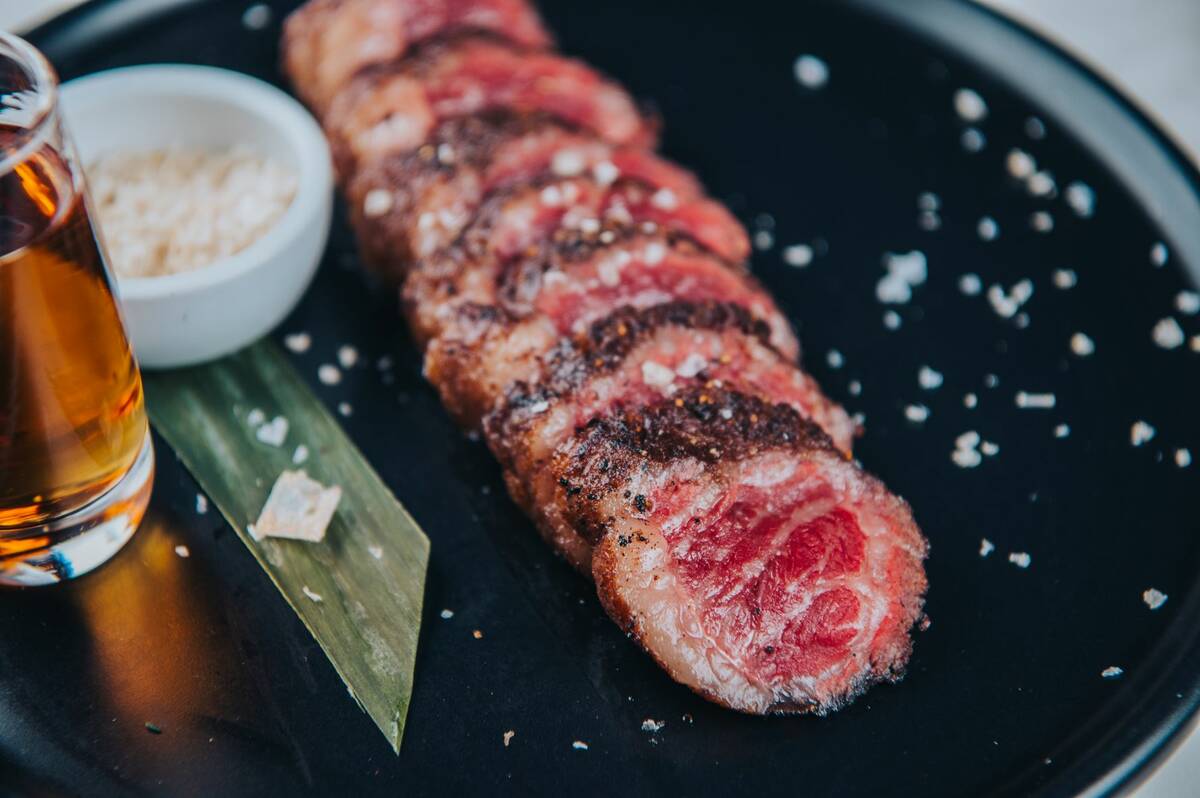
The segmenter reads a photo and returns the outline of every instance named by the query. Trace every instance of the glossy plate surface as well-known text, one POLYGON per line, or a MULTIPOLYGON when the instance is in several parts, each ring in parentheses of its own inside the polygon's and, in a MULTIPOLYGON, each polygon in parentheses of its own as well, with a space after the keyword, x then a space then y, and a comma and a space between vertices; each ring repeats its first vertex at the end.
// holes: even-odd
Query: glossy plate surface
MULTIPOLYGON (((1063 795, 1120 788, 1163 752, 1196 705, 1200 655, 1200 522, 1193 508, 1200 465, 1195 297, 1189 294, 1200 265, 1200 210, 1195 172, 1132 108, 1060 53, 983 10, 945 0, 865 1, 832 5, 612 1, 543 4, 564 49, 614 74, 663 111, 667 153, 691 167, 746 220, 760 245, 754 268, 800 326, 808 366, 832 395, 866 417, 859 458, 910 502, 931 542, 929 616, 904 683, 875 689, 849 709, 829 718, 747 718, 709 705, 671 682, 604 617, 591 588, 552 555, 505 497, 497 469, 482 446, 457 434, 419 374, 419 364, 387 293, 369 289, 340 216, 314 288, 277 334, 308 330, 315 344, 295 361, 323 399, 352 406, 345 427, 427 532, 433 545, 416 687, 404 746, 396 759, 248 554, 215 513, 196 514, 195 486, 159 440, 159 477, 149 522, 114 563, 65 588, 0 596, 0 778, 21 789, 120 795, 144 791, 207 794, 526 792, 832 795, 1063 795), (928 276, 906 304, 882 305, 876 296, 886 253, 923 256, 928 276), (345 343, 358 347, 362 362, 335 388, 318 384, 315 371, 345 343), (1009 175, 1009 152, 1028 152, 1057 187, 1052 198, 1009 175), (806 90, 793 74, 797 56, 808 53, 829 68, 825 86, 806 90), (986 118, 965 123, 954 107, 957 89, 969 88, 986 103, 986 118), (955 463, 956 439, 977 432, 978 466, 955 463), (936 389, 918 383, 922 365, 943 375, 936 389), (1141 420, 1155 435, 1136 447, 1130 434, 1141 420), (1142 598, 1152 587, 1168 597, 1155 611, 1142 598), (656 735, 640 730, 646 718, 667 722, 656 735)), ((116 65, 178 60, 234 68, 278 82, 276 40, 285 2, 272 3, 268 25, 241 3, 106 0, 53 22, 34 37, 67 78, 116 65)))

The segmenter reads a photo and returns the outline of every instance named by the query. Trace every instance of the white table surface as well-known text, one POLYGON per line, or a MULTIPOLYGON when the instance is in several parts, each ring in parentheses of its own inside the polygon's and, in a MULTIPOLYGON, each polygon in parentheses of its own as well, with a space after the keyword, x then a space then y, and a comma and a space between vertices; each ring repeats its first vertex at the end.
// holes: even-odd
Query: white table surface
MULTIPOLYGON (((1200 164, 1200 0, 978 0, 1016 18, 1077 54, 1138 102, 1154 119, 1200 164)), ((1136 798, 1190 798, 1200 795, 1200 733, 1193 732, 1179 747, 1172 757, 1135 792, 1136 798)), ((0 0, 0 28, 18 30, 77 4, 78 0, 0 0)))

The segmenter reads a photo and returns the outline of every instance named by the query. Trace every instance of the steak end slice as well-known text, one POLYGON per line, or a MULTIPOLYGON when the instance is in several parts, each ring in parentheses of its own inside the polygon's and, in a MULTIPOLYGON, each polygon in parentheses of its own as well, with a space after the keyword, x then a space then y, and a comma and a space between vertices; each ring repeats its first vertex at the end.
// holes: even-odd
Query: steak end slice
POLYGON ((425 43, 400 62, 372 66, 357 74, 334 98, 323 120, 332 145, 336 171, 343 181, 354 171, 355 164, 392 154, 409 152, 425 144, 440 121, 492 110, 505 110, 516 113, 545 113, 617 145, 651 145, 657 136, 657 124, 643 115, 625 90, 580 61, 540 51, 528 51, 486 36, 473 35, 425 43))
POLYGON ((426 341, 426 373, 458 420, 472 427, 498 404, 512 383, 537 379, 541 357, 562 340, 572 338, 622 306, 643 308, 677 300, 721 300, 741 306, 769 325, 771 343, 793 362, 799 348, 786 319, 754 279, 685 239, 677 239, 659 230, 652 234, 635 234, 607 245, 594 241, 555 240, 503 270, 488 256, 482 263, 462 262, 449 253, 424 264, 409 276, 404 289, 404 306, 418 339, 426 341))
POLYGON ((532 5, 524 0, 311 0, 286 18, 282 45, 284 69, 300 96, 316 111, 321 114, 341 87, 364 68, 401 59, 415 46, 430 39, 465 32, 486 32, 525 47, 543 49, 553 43, 532 5))
POLYGON ((911 650, 910 630, 921 615, 926 582, 922 562, 928 550, 906 504, 832 448, 825 434, 790 408, 732 392, 689 390, 670 400, 593 423, 572 451, 560 454, 554 466, 564 518, 595 542, 590 567, 606 611, 676 679, 718 703, 749 713, 829 712, 838 709, 872 684, 901 678, 911 650))

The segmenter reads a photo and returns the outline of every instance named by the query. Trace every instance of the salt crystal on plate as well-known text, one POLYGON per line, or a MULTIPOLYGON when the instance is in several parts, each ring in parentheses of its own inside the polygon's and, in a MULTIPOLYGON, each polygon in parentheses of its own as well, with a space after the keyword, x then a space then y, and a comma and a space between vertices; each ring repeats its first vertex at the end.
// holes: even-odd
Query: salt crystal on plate
POLYGON ((962 120, 973 123, 983 120, 988 114, 988 107, 984 99, 976 92, 968 88, 960 88, 954 93, 953 102, 955 111, 962 120))
POLYGON ((753 236, 753 244, 755 248, 761 251, 769 250, 774 245, 774 236, 769 230, 757 230, 753 236))
POLYGON ((981 279, 978 275, 971 273, 962 275, 959 279, 958 285, 961 292, 966 295, 973 296, 980 294, 982 290, 982 283, 981 279))
POLYGON ((1003 318, 1011 318, 1015 316, 1020 308, 1027 302, 1034 292, 1032 281, 1026 278, 1013 285, 1011 289, 1006 292, 1002 285, 996 284, 990 286, 987 292, 987 297, 994 311, 1003 318))
POLYGON ((986 145, 986 138, 982 132, 973 127, 968 127, 962 133, 960 139, 960 143, 964 150, 970 153, 976 153, 981 151, 986 145))
POLYGON ((853 396, 859 396, 862 392, 862 385, 860 381, 856 380, 851 380, 848 385, 848 392, 853 396))
POLYGON ((197 514, 206 514, 208 510, 208 501, 205 495, 198 493, 197 492, 195 504, 195 510, 197 514))
POLYGON ((666 724, 665 720, 659 721, 648 718, 643 720, 641 727, 642 731, 650 733, 656 733, 662 730, 666 724))
POLYGON ((1174 459, 1178 467, 1183 468, 1189 467, 1192 462, 1192 456, 1189 449, 1185 448, 1178 448, 1174 454, 1174 459))
POLYGON ((1029 176, 1025 183, 1026 189, 1030 195, 1037 197, 1049 197, 1055 193, 1057 189, 1055 181, 1052 174, 1046 171, 1039 171, 1029 176))
POLYGON ((981 541, 979 551, 979 556, 985 558, 989 556, 995 549, 995 545, 991 541, 986 538, 982 538, 981 541))
POLYGON ((186 558, 190 557, 190 551, 186 545, 178 545, 174 547, 174 553, 181 558, 186 558))
POLYGON ((249 30, 261 30, 265 28, 270 24, 272 17, 272 11, 265 3, 257 3, 248 7, 244 12, 241 19, 242 25, 249 30))
POLYGON ((338 349, 337 356, 339 363, 343 369, 350 369, 354 367, 358 361, 358 353, 355 347, 348 345, 343 345, 338 349))
POLYGON ((510 744, 515 735, 515 730, 509 730, 503 733, 502 738, 504 747, 508 748, 510 744))
POLYGON ((1148 442, 1154 438, 1156 434, 1156 429, 1145 421, 1139 420, 1131 426, 1130 437, 1131 446, 1138 447, 1148 442))
POLYGON ((1005 164, 1008 172, 1014 179, 1025 180, 1035 173, 1037 169, 1036 162, 1032 156, 1020 149, 1014 148, 1007 154, 1005 164))
POLYGON ((1174 349, 1184 344, 1185 334, 1177 321, 1170 316, 1159 321, 1152 330, 1152 338, 1159 347, 1166 349, 1174 349))
POLYGON ((968 409, 974 409, 978 403, 978 396, 974 393, 966 393, 963 398, 963 404, 968 409))
POLYGON ((1073 270, 1067 269, 1057 269, 1053 274, 1053 282, 1056 287, 1063 290, 1069 289, 1075 286, 1078 281, 1077 275, 1073 270))
POLYGON ((252 427, 257 427, 265 421, 265 414, 260 408, 254 408, 247 414, 246 423, 252 427))
POLYGON ((572 748, 576 750, 588 750, 589 747, 587 743, 579 740, 577 740, 572 742, 572 748))
POLYGON ((447 609, 443 609, 440 613, 440 617, 445 620, 448 620, 454 617, 454 611, 447 609))
POLYGON ((289 424, 287 419, 282 416, 277 416, 269 422, 265 423, 258 427, 255 433, 256 437, 260 442, 276 447, 281 446, 285 440, 289 429, 289 424))
POLYGON ((1030 227, 1037 232, 1047 233, 1053 230, 1054 226, 1054 219, 1047 211, 1037 211, 1030 216, 1030 227))
POLYGON ((939 196, 932 192, 923 192, 918 195, 917 202, 917 206, 919 210, 932 212, 940 209, 941 202, 939 196))
POLYGON ((1176 296, 1175 301, 1175 305, 1178 311, 1186 315, 1194 315, 1200 312, 1200 294, 1190 291, 1180 291, 1176 296))
POLYGON ((952 461, 961 468, 973 468, 978 466, 982 461, 982 456, 979 451, 972 449, 955 449, 951 456, 952 461))
POLYGON ((343 401, 338 403, 337 409, 340 415, 344 417, 349 417, 352 415, 353 411, 352 405, 348 402, 343 401))
POLYGON ((982 457, 977 448, 981 442, 981 438, 978 432, 972 430, 961 434, 955 439, 955 449, 951 456, 952 461, 961 468, 975 468, 982 462, 982 457))
POLYGON ((901 317, 895 310, 888 310, 883 315, 883 322, 885 327, 890 330, 897 330, 901 325, 901 317))
POLYGON ((1095 204, 1095 194, 1091 187, 1080 181, 1074 181, 1067 185, 1064 194, 1064 199, 1079 218, 1089 218, 1094 214, 1095 204))
POLYGON ((315 603, 319 603, 323 602, 323 597, 319 594, 312 590, 307 585, 303 585, 302 590, 303 594, 315 603))
POLYGON ((943 374, 926 365, 922 365, 918 372, 918 383, 920 387, 926 390, 934 390, 938 388, 943 384, 944 378, 943 374))
POLYGON ((1031 116, 1026 119, 1024 125, 1024 131, 1029 138, 1036 140, 1040 140, 1044 138, 1046 134, 1046 129, 1044 123, 1037 116, 1031 116))
POLYGON ((311 347, 312 339, 308 333, 304 332, 299 332, 285 335, 284 340, 285 347, 297 354, 306 352, 311 347))
POLYGON ((903 304, 909 302, 914 287, 925 283, 928 274, 926 256, 919 250, 906 253, 885 253, 883 261, 887 272, 877 283, 876 296, 880 302, 890 304, 903 304))
POLYGON ((378 560, 382 559, 384 553, 382 547, 375 545, 368 545, 367 548, 368 552, 373 558, 378 560))
POLYGON ((1142 597, 1145 604, 1152 610, 1157 610, 1166 603, 1168 596, 1155 588, 1149 588, 1143 592, 1142 597))
POLYGON ((910 404, 905 407, 904 414, 907 419, 915 423, 922 423, 927 420, 930 414, 929 408, 920 404, 910 404))
POLYGON ((783 260, 789 265, 794 267, 801 268, 808 266, 811 262, 813 258, 813 251, 810 246, 803 244, 787 246, 783 251, 783 260))
POLYGON ((308 477, 304 471, 284 471, 276 481, 255 525, 255 539, 267 537, 283 538, 311 542, 322 542, 342 494, 341 488, 337 486, 327 488, 320 483, 308 477))
POLYGON ((1031 563, 1031 555, 1024 552, 1014 552, 1009 554, 1008 558, 1009 562, 1020 568, 1025 569, 1029 567, 1031 563))
POLYGON ((307 446, 303 444, 299 444, 295 449, 291 458, 293 463, 298 465, 304 463, 309 458, 309 450, 307 446))
POLYGON ((335 385, 341 382, 341 372, 337 367, 330 364, 323 364, 319 366, 317 374, 320 382, 326 385, 335 385))
POLYGON ((1023 391, 1019 391, 1015 396, 1015 403, 1018 408, 1027 409, 1050 409, 1055 407, 1056 403, 1056 396, 1052 393, 1032 393, 1023 391))
POLYGON ((1094 353, 1095 349, 1094 341, 1084 333, 1078 332, 1073 334, 1070 340, 1070 345, 1072 352, 1078 356, 1083 357, 1089 356, 1094 353))
POLYGON ((999 226, 995 219, 989 216, 984 216, 979 221, 977 225, 977 235, 984 241, 993 241, 999 236, 999 226))
POLYGON ((1101 674, 1102 678, 1109 679, 1114 679, 1120 677, 1124 672, 1122 668, 1117 666, 1109 666, 1102 671, 1101 674))
POLYGON ((989 441, 983 441, 980 445, 979 449, 982 454, 986 456, 995 456, 999 451, 999 446, 993 442, 989 441))
POLYGON ((1064 423, 1060 423, 1055 427, 1054 432, 1055 437, 1060 439, 1068 437, 1070 433, 1070 426, 1064 423))
POLYGON ((829 82, 829 69, 827 64, 817 56, 810 54, 802 54, 794 62, 793 69, 796 80, 807 89, 814 90, 822 88, 829 82))
POLYGON ((840 369, 844 364, 844 356, 836 349, 832 349, 827 352, 826 361, 829 366, 834 369, 840 369))
POLYGON ((1169 257, 1169 253, 1165 244, 1161 242, 1157 242, 1152 247, 1150 251, 1150 261, 1156 268, 1160 268, 1165 265, 1169 257))

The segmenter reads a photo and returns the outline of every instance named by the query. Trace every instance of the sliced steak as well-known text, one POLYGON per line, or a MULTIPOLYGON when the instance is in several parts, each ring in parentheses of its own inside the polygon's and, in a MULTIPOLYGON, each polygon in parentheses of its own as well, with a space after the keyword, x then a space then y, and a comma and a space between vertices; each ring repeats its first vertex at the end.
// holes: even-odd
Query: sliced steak
POLYGON ((554 501, 565 520, 593 545, 592 572, 605 610, 675 678, 718 703, 750 713, 835 711, 873 683, 900 679, 911 649, 909 631, 920 615, 926 583, 922 562, 928 550, 906 504, 836 451, 822 431, 790 408, 729 391, 690 387, 655 405, 593 421, 549 468, 558 485, 554 501))
POLYGON ((587 132, 575 130, 544 114, 526 115, 497 112, 452 119, 440 123, 426 144, 412 152, 375 159, 360 166, 347 185, 352 220, 364 259, 375 269, 400 279, 411 263, 449 246, 478 212, 485 197, 550 176, 569 177, 585 174, 607 178, 614 173, 657 190, 666 189, 685 203, 702 195, 698 181, 688 172, 641 148, 615 147, 587 132))
POLYGON ((466 32, 486 32, 525 47, 539 49, 551 46, 552 42, 536 12, 526 0, 313 0, 289 16, 285 22, 282 46, 284 68, 299 94, 318 114, 323 113, 339 89, 364 68, 401 59, 417 44, 437 37, 466 32))
POLYGON ((410 152, 428 141, 439 121, 492 110, 506 110, 518 113, 544 113, 597 135, 612 144, 642 146, 654 143, 656 126, 643 117, 626 91, 579 61, 539 51, 527 51, 480 35, 425 43, 399 63, 370 67, 358 73, 334 98, 323 121, 330 138, 338 174, 346 180, 356 164, 392 154, 410 152))
POLYGON ((724 206, 701 196, 681 197, 669 188, 658 188, 638 180, 610 174, 604 182, 589 176, 530 182, 506 194, 482 209, 479 222, 469 234, 471 245, 495 253, 504 263, 560 228, 598 237, 604 227, 612 230, 603 237, 613 241, 620 229, 660 227, 671 232, 684 234, 725 260, 736 263, 743 261, 749 253, 749 239, 743 227, 724 206))
POLYGON ((474 427, 516 380, 532 381, 540 372, 540 358, 562 339, 581 335, 590 325, 621 307, 644 308, 677 300, 722 300, 744 307, 752 316, 767 322, 771 344, 794 362, 799 349, 787 321, 751 276, 697 246, 694 242, 658 231, 649 234, 636 232, 606 244, 599 241, 601 232, 583 237, 573 233, 542 244, 536 251, 501 268, 493 257, 481 263, 456 261, 451 253, 412 272, 404 288, 405 308, 417 338, 427 341, 425 371, 459 421, 474 427))
POLYGON ((558 487, 555 475, 545 466, 558 453, 574 447, 573 435, 592 421, 631 408, 647 406, 694 388, 737 391, 774 403, 790 405, 830 434, 842 451, 849 453, 856 427, 843 409, 825 397, 813 380, 780 355, 768 342, 768 327, 735 304, 713 301, 697 303, 674 302, 640 310, 625 307, 593 325, 586 337, 557 345, 544 359, 538 384, 517 383, 510 388, 503 404, 484 421, 488 443, 504 468, 511 495, 537 522, 540 532, 578 567, 588 570, 591 546, 575 532, 553 500, 558 487))

